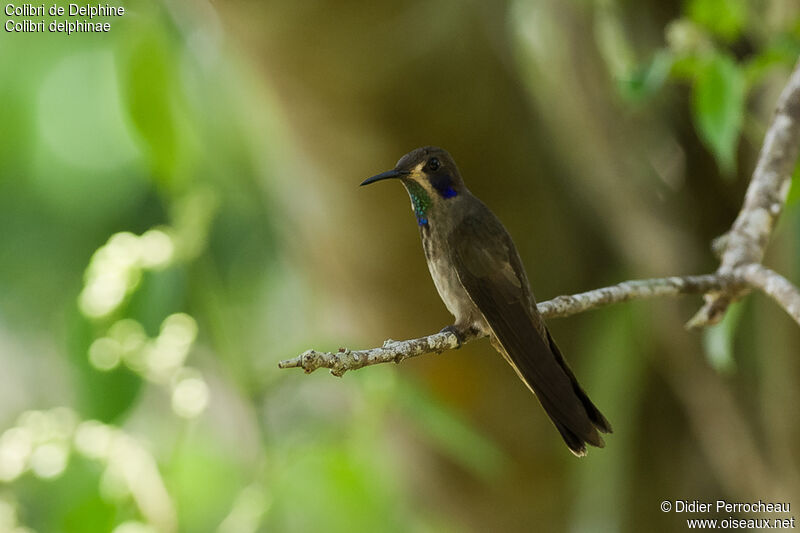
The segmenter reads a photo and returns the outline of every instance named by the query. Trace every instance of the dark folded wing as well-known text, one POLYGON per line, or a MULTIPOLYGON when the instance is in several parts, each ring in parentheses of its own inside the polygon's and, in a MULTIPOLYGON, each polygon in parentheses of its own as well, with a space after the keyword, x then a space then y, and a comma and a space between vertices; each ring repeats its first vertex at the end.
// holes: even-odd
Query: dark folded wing
POLYGON ((512 365, 523 380, 533 391, 571 449, 578 454, 585 453, 585 442, 601 447, 603 443, 576 388, 580 389, 560 356, 553 353, 548 334, 528 294, 527 281, 516 250, 504 227, 494 216, 466 217, 454 232, 450 241, 453 260, 461 282, 475 304, 479 308, 512 365))

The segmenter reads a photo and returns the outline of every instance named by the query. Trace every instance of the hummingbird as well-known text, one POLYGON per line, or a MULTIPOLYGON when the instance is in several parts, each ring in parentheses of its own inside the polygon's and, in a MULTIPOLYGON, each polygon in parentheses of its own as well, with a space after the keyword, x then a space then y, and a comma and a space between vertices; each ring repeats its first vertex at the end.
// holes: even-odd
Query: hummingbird
POLYGON ((402 157, 393 169, 366 179, 361 186, 389 179, 399 179, 408 192, 419 229, 425 255, 431 276, 438 292, 448 310, 455 318, 454 324, 441 330, 453 333, 461 344, 468 335, 488 336, 495 349, 500 352, 539 401, 572 453, 578 456, 586 455, 586 444, 603 448, 604 442, 600 433, 612 433, 611 425, 587 396, 556 345, 539 312, 518 252, 507 230, 494 213, 467 189, 453 158, 442 148, 427 146, 412 151, 402 157))

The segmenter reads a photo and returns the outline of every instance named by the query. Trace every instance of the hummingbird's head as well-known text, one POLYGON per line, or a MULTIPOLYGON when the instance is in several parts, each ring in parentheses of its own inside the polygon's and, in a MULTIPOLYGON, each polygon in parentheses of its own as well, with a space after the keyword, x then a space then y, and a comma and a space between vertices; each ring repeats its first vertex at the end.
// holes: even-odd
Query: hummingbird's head
POLYGON ((467 191, 454 160, 446 150, 432 146, 426 146, 412 151, 402 157, 398 162, 394 169, 369 178, 360 184, 363 186, 386 179, 400 179, 408 191, 419 225, 427 225, 431 210, 446 209, 453 199, 467 191))

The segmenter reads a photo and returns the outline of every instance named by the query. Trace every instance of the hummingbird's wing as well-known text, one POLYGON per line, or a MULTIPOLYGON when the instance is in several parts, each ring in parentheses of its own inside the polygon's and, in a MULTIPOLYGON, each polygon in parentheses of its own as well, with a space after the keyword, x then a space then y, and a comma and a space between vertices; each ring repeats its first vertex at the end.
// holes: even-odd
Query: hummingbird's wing
POLYGON ((464 288, 491 328, 496 341, 505 352, 506 358, 529 388, 534 392, 569 447, 577 455, 584 455, 586 451, 585 443, 600 447, 605 444, 597 431, 611 432, 610 425, 584 393, 551 338, 536 308, 528 287, 527 278, 513 242, 502 224, 484 205, 480 207, 489 214, 467 215, 455 229, 449 240, 455 269, 464 288))

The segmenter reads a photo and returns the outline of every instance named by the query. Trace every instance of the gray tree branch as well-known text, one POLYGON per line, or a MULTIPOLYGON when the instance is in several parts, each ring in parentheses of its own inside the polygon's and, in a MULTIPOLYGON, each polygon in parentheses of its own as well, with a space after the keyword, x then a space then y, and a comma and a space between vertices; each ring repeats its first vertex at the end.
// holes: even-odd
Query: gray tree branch
POLYGON ((759 289, 774 300, 800 325, 800 290, 784 277, 777 273, 759 264, 751 264, 739 269, 742 277, 751 287, 759 289))
MULTIPOLYGON (((720 239, 720 250, 721 262, 718 272, 723 274, 745 265, 761 263, 772 231, 785 203, 791 183, 792 174, 800 152, 800 62, 799 60, 779 98, 773 118, 768 130, 741 209, 730 231, 720 239)), ((741 289, 733 289, 707 295, 705 304, 689 322, 689 327, 700 327, 716 323, 720 320, 731 303, 745 294, 741 289)))
MULTIPOLYGON (((628 281, 611 286, 569 296, 561 296, 538 304, 539 311, 545 318, 564 317, 612 304, 631 300, 691 294, 702 294, 712 290, 723 290, 741 282, 735 275, 703 275, 628 281)), ((382 347, 363 350, 352 350, 341 348, 336 352, 324 352, 309 350, 294 358, 279 362, 279 368, 302 368, 308 373, 320 368, 328 368, 333 375, 341 376, 347 371, 382 363, 397 362, 428 353, 438 353, 459 347, 458 338, 451 332, 442 332, 415 339, 401 341, 387 340, 382 347)), ((464 338, 465 343, 478 337, 464 338)))

